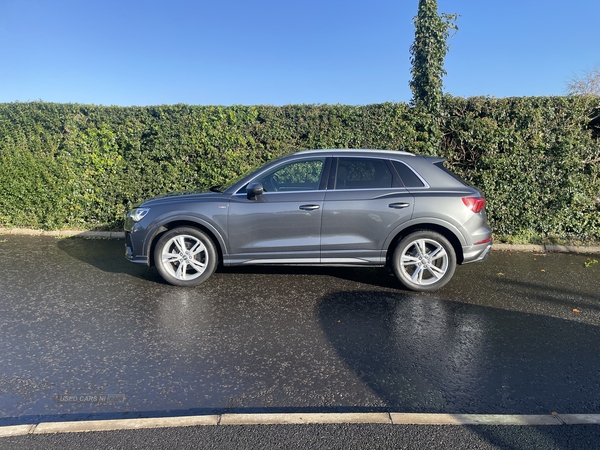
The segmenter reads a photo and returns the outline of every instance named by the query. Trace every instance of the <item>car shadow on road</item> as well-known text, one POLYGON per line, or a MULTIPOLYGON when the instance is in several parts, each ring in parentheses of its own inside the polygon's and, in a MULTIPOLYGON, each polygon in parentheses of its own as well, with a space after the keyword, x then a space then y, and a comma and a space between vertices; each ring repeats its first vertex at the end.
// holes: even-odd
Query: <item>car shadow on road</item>
POLYGON ((154 268, 151 268, 143 264, 135 264, 128 261, 124 256, 125 252, 124 243, 124 239, 94 239, 74 237, 70 238, 60 239, 57 243, 58 248, 71 257, 96 268, 104 272, 113 273, 122 273, 135 277, 162 284, 166 284, 154 268))
MULTIPOLYGON (((59 240, 57 244, 59 249, 73 258, 97 268, 102 271, 112 273, 123 273, 138 278, 161 284, 167 284, 160 276, 154 267, 128 262, 124 256, 124 240, 69 238, 59 240)), ((232 274, 299 275, 329 276, 341 279, 378 287, 389 288, 400 288, 400 284, 390 272, 383 268, 326 267, 302 266, 227 266, 219 265, 216 273, 225 274, 232 274)))
POLYGON ((334 348, 347 366, 393 410, 409 412, 512 414, 549 414, 553 411, 565 413, 600 413, 600 359, 596 356, 600 344, 600 327, 557 318, 450 301, 434 295, 371 291, 347 291, 325 295, 318 307, 321 327, 334 348))
POLYGON ((549 286, 548 284, 536 282, 504 279, 499 279, 495 282, 502 285, 505 292, 512 291, 519 295, 522 298, 556 304, 560 306, 566 306, 570 310, 575 309, 600 311, 600 295, 597 291, 595 295, 587 293, 581 289, 575 289, 568 287, 549 286))
POLYGON ((384 268, 381 267, 373 268, 349 267, 285 266, 221 266, 217 269, 217 273, 228 274, 256 274, 275 275, 279 274, 283 276, 290 275, 313 275, 316 277, 330 277, 362 284, 379 288, 385 288, 402 290, 402 287, 394 275, 384 268))

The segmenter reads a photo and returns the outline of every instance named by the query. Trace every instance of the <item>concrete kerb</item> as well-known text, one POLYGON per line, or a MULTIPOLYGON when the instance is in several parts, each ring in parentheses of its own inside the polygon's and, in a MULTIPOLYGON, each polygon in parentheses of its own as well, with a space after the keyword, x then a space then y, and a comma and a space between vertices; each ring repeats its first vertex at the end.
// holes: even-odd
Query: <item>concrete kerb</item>
POLYGON ((368 423, 391 424, 391 419, 389 413, 280 413, 266 413, 262 414, 223 414, 218 425, 265 425, 288 424, 321 424, 360 423, 368 423))
POLYGON ((543 253, 548 252, 567 253, 590 254, 600 254, 600 246, 575 246, 565 245, 545 244, 541 245, 533 244, 524 245, 514 244, 500 244, 493 244, 493 250, 504 251, 527 252, 536 252, 543 253))
POLYGON ((411 413, 407 414, 401 413, 391 413, 391 419, 393 424, 416 425, 522 425, 536 426, 547 425, 561 425, 565 424, 555 415, 509 415, 487 414, 419 414, 411 413))
POLYGON ((404 413, 276 413, 241 414, 227 413, 219 415, 207 415, 180 417, 148 418, 80 421, 64 422, 42 422, 38 424, 31 424, 0 427, 0 438, 36 434, 78 433, 89 432, 165 428, 198 426, 275 425, 336 424, 381 424, 385 425, 470 426, 480 425, 493 426, 559 426, 582 425, 600 425, 600 414, 570 414, 560 415, 556 413, 541 415, 462 414, 404 413))
MULTIPOLYGON (((68 230, 48 231, 23 228, 0 228, 0 236, 4 235, 25 236, 53 236, 58 238, 63 237, 73 237, 93 239, 124 239, 124 232, 106 231, 90 231, 68 230)), ((577 246, 546 244, 542 245, 532 244, 523 245, 515 244, 503 244, 499 243, 493 245, 493 250, 502 251, 529 252, 538 252, 542 253, 547 252, 573 253, 584 254, 600 254, 600 246, 577 246)))
POLYGON ((9 437, 26 435, 32 433, 36 425, 17 425, 15 426, 8 426, 0 427, 0 438, 5 437, 9 437))
POLYGON ((124 239, 124 232, 106 231, 92 231, 70 230, 64 230, 50 231, 22 228, 0 228, 0 235, 5 236, 50 236, 59 238, 66 237, 73 237, 93 239, 124 239))
POLYGON ((187 427, 194 426, 217 426, 219 419, 219 415, 208 415, 206 416, 172 417, 158 418, 123 419, 107 420, 84 421, 62 422, 48 422, 39 424, 29 433, 36 434, 48 434, 78 432, 104 431, 141 429, 164 428, 187 427))

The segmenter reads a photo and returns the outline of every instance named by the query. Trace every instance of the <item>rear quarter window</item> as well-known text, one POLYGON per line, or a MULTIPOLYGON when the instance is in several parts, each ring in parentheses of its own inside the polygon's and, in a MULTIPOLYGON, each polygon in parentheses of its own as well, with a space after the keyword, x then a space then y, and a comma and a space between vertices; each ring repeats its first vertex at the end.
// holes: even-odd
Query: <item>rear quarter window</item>
POLYGON ((392 161, 393 164, 405 187, 410 188, 418 187, 422 187, 425 185, 418 176, 405 164, 401 162, 397 161, 392 161))

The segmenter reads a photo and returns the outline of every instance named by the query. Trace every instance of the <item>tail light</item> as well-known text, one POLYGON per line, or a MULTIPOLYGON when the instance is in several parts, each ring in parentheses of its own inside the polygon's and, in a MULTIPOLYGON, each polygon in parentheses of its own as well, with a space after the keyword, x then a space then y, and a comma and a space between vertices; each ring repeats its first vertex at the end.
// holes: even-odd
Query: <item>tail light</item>
POLYGON ((481 197, 463 197, 462 200, 466 207, 473 211, 474 213, 478 213, 485 208, 486 204, 485 198, 481 197))

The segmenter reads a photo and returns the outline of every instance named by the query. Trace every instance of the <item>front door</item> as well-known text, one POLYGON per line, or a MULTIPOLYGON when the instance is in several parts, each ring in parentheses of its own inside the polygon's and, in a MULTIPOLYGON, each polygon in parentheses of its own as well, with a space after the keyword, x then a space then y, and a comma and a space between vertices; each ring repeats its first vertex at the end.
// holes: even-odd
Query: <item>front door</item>
POLYGON ((247 198, 245 188, 231 197, 229 208, 228 228, 230 255, 225 261, 226 264, 242 264, 246 263, 259 264, 312 264, 320 262, 320 231, 325 191, 320 189, 326 157, 316 158, 314 157, 283 163, 252 181, 262 183, 265 192, 252 199, 247 198))

